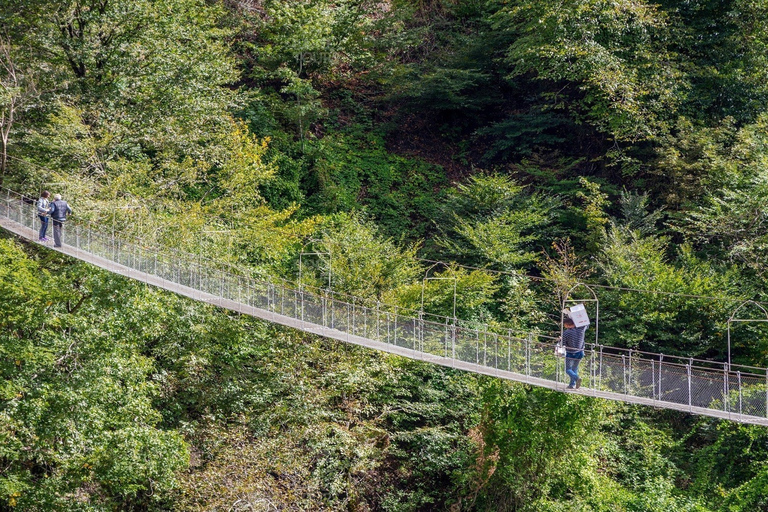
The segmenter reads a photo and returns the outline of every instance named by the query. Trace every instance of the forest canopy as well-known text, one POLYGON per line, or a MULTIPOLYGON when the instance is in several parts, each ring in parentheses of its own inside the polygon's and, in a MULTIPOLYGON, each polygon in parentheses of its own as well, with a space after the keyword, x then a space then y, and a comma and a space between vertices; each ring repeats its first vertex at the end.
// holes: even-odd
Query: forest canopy
MULTIPOLYGON (((600 344, 724 362, 727 319, 747 299, 768 307, 768 9, 760 2, 741 0, 659 1, 543 0, 5 0, 0 7, 0 186, 35 196, 45 189, 64 195, 81 219, 149 245, 160 245, 247 268, 250 274, 296 281, 369 300, 516 331, 557 332, 563 293, 582 282, 600 287, 600 344)), ((0 510, 159 510, 241 509, 329 510, 761 510, 768 507, 767 439, 765 429, 564 395, 374 353, 257 322, 139 285, 4 235, 0 240, 0 510)), ((768 331, 761 324, 744 324, 731 333, 733 363, 768 367, 768 331)))

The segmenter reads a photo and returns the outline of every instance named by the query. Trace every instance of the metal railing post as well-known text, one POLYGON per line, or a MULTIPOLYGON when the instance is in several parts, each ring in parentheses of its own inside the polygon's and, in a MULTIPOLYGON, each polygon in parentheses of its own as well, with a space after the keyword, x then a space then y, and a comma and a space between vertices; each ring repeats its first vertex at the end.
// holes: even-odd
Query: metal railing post
POLYGON ((425 351, 425 339, 424 341, 425 333, 425 322, 423 316, 423 311, 419 311, 418 322, 419 328, 419 334, 418 339, 420 350, 423 354, 425 351))
POLYGON ((531 371, 530 364, 531 354, 532 334, 533 333, 529 332, 526 339, 525 354, 526 376, 531 377, 531 371))
POLYGON ((662 394, 663 366, 663 354, 660 354, 659 368, 658 391, 658 398, 661 402, 662 398, 662 394))
POLYGON ((387 343, 389 343, 390 342, 391 332, 390 326, 391 324, 389 317, 390 312, 384 312, 386 313, 387 331, 387 343))
POLYGON ((394 328, 394 345, 397 346, 397 332, 398 312, 398 308, 396 305, 394 315, 395 315, 394 328))
POLYGON ((452 325, 451 331, 452 355, 453 366, 455 367, 456 363, 456 336, 457 336, 456 332, 457 328, 455 322, 452 325))
POLYGON ((724 411, 729 413, 730 417, 729 391, 729 377, 727 363, 724 363, 723 374, 723 394, 724 398, 723 402, 724 406, 724 411))
POLYGON ((479 364, 479 330, 477 329, 475 329, 476 333, 476 364, 480 365, 479 364))
POLYGON ((627 389, 627 372, 626 357, 623 353, 622 356, 622 366, 623 372, 624 388, 625 394, 628 394, 627 389))
POLYGON ((737 377, 739 389, 739 413, 740 417, 743 414, 742 409, 742 389, 741 372, 737 370, 737 377))
POLYGON ((602 387, 602 383, 603 361, 603 345, 599 345, 599 371, 598 386, 602 387))
POLYGON ((689 362, 687 366, 688 388, 688 401, 689 411, 691 411, 692 407, 692 397, 691 393, 692 383, 691 372, 692 360, 689 360, 689 362))
POLYGON ((444 324, 444 333, 443 337, 444 351, 444 356, 447 360, 448 358, 449 336, 448 324, 448 320, 446 317, 444 324))
POLYGON ((511 371, 511 348, 512 338, 511 329, 509 329, 508 332, 508 356, 507 358, 508 362, 508 366, 507 371, 511 371))
POLYGON ((327 327, 327 289, 321 299, 321 313, 323 325, 323 327, 327 327))

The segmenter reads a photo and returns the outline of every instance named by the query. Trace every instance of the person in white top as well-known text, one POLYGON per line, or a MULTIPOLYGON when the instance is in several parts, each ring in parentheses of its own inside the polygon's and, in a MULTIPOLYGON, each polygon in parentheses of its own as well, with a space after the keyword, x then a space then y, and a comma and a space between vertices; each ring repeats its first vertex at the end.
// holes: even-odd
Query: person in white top
POLYGON ((41 224, 39 232, 39 241, 45 242, 49 240, 46 238, 51 208, 48 198, 51 194, 46 190, 42 192, 40 197, 37 202, 37 211, 41 224))

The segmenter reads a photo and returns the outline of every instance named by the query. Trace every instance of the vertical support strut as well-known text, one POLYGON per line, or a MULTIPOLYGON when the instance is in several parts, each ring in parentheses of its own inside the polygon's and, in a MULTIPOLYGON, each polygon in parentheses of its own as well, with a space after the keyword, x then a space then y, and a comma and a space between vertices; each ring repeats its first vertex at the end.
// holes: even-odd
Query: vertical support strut
POLYGON ((691 381, 691 372, 692 360, 689 360, 689 362, 687 366, 688 388, 688 402, 689 410, 690 412, 692 408, 691 381))

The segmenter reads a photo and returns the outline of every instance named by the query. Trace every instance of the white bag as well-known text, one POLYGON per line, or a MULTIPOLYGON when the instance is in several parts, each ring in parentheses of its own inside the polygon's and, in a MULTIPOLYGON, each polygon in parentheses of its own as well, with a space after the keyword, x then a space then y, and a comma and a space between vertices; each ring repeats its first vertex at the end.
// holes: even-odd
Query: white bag
POLYGON ((555 347, 555 355, 558 357, 565 357, 566 353, 566 349, 565 348, 562 344, 562 342, 558 342, 555 347))
POLYGON ((570 308, 570 315, 576 327, 581 327, 590 325, 590 321, 587 313, 585 308, 583 304, 576 304, 570 308))

